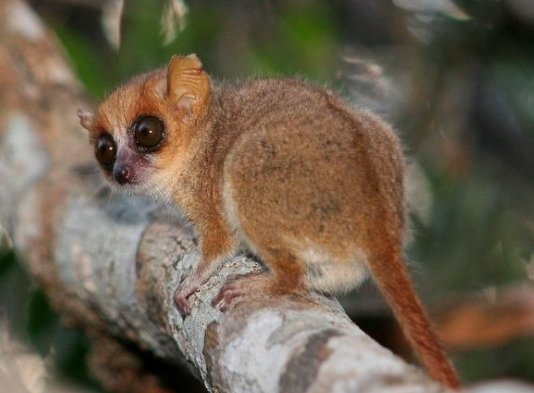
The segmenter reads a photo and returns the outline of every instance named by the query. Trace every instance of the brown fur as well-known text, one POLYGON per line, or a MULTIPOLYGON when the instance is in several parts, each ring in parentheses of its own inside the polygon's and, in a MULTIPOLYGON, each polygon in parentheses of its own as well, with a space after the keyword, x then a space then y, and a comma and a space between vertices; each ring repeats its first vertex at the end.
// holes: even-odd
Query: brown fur
POLYGON ((413 290, 402 261, 402 244, 405 209, 403 178, 404 166, 402 151, 398 138, 388 125, 368 112, 350 107, 326 90, 295 80, 255 80, 236 85, 211 85, 196 56, 173 57, 167 71, 157 70, 136 78, 110 95, 94 115, 80 113, 82 124, 89 129, 94 141, 103 132, 111 133, 119 146, 126 145, 133 151, 128 129, 138 116, 149 114, 165 121, 166 135, 159 151, 140 158, 136 184, 127 187, 136 192, 156 194, 179 207, 194 224, 201 240, 202 261, 198 269, 177 295, 177 303, 186 315, 189 311, 188 298, 224 258, 243 248, 258 254, 270 272, 256 278, 248 277, 235 280, 223 288, 216 301, 229 303, 233 298, 261 288, 272 293, 302 293, 313 290, 330 293, 355 288, 364 278, 367 271, 374 277, 394 311, 403 329, 431 376, 449 387, 458 387, 458 382, 413 290))

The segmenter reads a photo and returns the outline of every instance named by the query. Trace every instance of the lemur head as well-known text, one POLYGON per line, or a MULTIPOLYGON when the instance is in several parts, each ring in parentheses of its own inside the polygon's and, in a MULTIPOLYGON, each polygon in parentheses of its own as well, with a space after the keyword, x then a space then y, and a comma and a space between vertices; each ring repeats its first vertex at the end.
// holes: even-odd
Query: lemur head
POLYGON ((180 169, 181 158, 186 154, 192 137, 199 122, 205 115, 211 91, 209 79, 196 55, 174 56, 166 69, 159 69, 136 77, 111 93, 100 105, 95 114, 79 110, 78 115, 82 126, 89 131, 90 140, 94 147, 95 156, 102 169, 105 176, 112 184, 137 193, 153 195, 170 192, 176 171, 180 169))

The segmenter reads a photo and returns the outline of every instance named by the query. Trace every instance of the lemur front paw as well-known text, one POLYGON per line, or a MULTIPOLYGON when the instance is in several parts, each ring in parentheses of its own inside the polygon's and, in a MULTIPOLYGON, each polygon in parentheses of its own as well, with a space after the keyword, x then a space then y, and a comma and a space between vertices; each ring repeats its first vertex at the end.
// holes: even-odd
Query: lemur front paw
POLYGON ((182 288, 177 289, 174 294, 174 301, 176 306, 184 318, 191 314, 191 306, 188 299, 198 290, 198 285, 187 285, 182 288))

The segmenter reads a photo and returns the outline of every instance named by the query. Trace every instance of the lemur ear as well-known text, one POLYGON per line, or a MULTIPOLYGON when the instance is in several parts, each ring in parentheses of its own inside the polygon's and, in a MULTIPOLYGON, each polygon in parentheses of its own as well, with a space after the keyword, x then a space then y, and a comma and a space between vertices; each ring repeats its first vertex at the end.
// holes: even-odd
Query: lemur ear
POLYGON ((77 109, 77 114, 80 120, 80 124, 87 130, 90 131, 93 123, 94 118, 94 114, 90 112, 82 110, 83 109, 77 109))
POLYGON ((176 103, 178 107, 184 110, 189 114, 198 112, 206 106, 210 93, 210 83, 207 74, 203 71, 202 64, 195 54, 184 56, 173 56, 170 61, 167 73, 167 94, 176 103))

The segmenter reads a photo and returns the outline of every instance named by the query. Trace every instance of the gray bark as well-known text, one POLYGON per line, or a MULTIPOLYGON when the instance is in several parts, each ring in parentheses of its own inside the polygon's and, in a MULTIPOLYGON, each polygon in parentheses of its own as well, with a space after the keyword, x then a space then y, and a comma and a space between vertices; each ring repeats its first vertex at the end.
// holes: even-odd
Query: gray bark
MULTIPOLYGON (((238 303, 224 314, 211 306, 211 300, 229 275, 249 272, 262 267, 242 255, 228 261, 193 297, 193 313, 183 320, 173 304, 173 292, 198 261, 199 256, 191 228, 171 211, 136 197, 113 193, 102 184, 85 135, 77 123, 76 109, 89 107, 80 87, 50 34, 25 4, 15 0, 5 0, 0 5, 0 128, 0 220, 9 233, 18 252, 30 272, 40 283, 65 322, 83 329, 101 347, 123 349, 125 344, 153 354, 174 367, 184 363, 203 381, 208 390, 218 392, 443 392, 443 388, 431 381, 421 372, 376 343, 351 322, 336 300, 317 295, 304 299, 289 297, 265 297, 261 293, 238 303)), ((167 391, 151 378, 142 378, 144 371, 125 351, 127 360, 116 366, 125 379, 120 382, 109 376, 96 355, 92 368, 111 391, 167 391), (134 382, 137 375, 141 378, 138 386, 134 382)))

